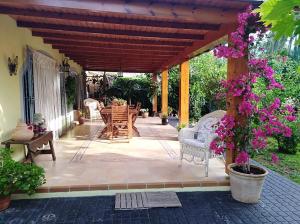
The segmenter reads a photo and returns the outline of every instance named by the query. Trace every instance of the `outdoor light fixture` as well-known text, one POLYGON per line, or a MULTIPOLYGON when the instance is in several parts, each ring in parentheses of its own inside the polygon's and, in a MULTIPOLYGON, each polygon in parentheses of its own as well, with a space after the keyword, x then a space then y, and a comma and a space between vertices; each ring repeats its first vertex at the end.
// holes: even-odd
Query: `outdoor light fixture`
POLYGON ((62 66, 62 71, 67 73, 70 72, 69 57, 68 59, 67 57, 63 59, 62 66))
POLYGON ((18 61, 18 56, 16 56, 16 57, 12 59, 9 57, 8 60, 8 65, 10 76, 15 75, 17 75, 18 61))

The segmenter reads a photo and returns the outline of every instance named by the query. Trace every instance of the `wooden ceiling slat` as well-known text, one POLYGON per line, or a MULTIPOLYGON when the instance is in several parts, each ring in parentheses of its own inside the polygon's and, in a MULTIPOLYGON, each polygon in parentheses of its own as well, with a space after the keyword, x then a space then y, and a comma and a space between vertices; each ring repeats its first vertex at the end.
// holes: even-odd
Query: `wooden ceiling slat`
POLYGON ((110 43, 94 42, 70 40, 58 40, 46 38, 44 38, 44 43, 50 44, 63 47, 63 46, 70 47, 86 47, 99 48, 112 49, 110 50, 121 49, 140 50, 149 51, 147 50, 154 51, 171 51, 176 52, 180 51, 184 49, 184 47, 180 46, 166 46, 144 45, 143 44, 142 49, 140 45, 130 44, 110 43))
POLYGON ((151 32, 150 32, 131 30, 124 30, 108 29, 89 27, 78 26, 47 23, 35 22, 17 21, 17 25, 20 27, 34 28, 39 29, 61 30, 65 31, 69 31, 85 33, 106 34, 111 35, 130 36, 153 37, 160 38, 177 39, 181 39, 200 40, 204 38, 204 35, 200 34, 196 34, 174 33, 151 32))
POLYGON ((85 55, 78 53, 65 53, 67 57, 71 58, 72 59, 82 59, 91 60, 102 59, 113 60, 117 60, 122 61, 120 60, 129 61, 152 61, 150 62, 159 61, 164 62, 168 60, 170 57, 162 56, 146 55, 142 57, 137 55, 107 55, 100 54, 96 55, 85 55))
POLYGON ((122 49, 118 50, 114 50, 101 48, 94 48, 70 47, 59 47, 55 45, 51 45, 53 46, 53 48, 57 49, 62 52, 66 53, 77 52, 82 54, 85 55, 93 54, 94 53, 99 54, 126 55, 138 55, 142 56, 147 55, 155 55, 159 54, 161 56, 166 56, 170 57, 175 55, 179 52, 160 51, 153 51, 133 50, 126 50, 122 49))
POLYGON ((124 18, 110 16, 106 14, 101 14, 93 15, 89 14, 67 13, 54 12, 49 10, 44 10, 42 11, 32 8, 25 9, 13 7, 3 6, 0 5, 0 13, 18 16, 30 17, 36 21, 41 18, 58 19, 71 21, 90 22, 94 23, 111 24, 126 25, 140 27, 150 27, 163 28, 184 29, 207 30, 218 30, 221 24, 217 23, 204 23, 173 21, 151 20, 142 18, 138 20, 130 18, 124 18))
POLYGON ((151 69, 147 70, 147 69, 145 70, 128 69, 121 69, 123 70, 117 69, 104 68, 100 67, 94 68, 89 68, 83 67, 84 70, 89 71, 97 71, 114 72, 120 72, 137 73, 152 73, 155 71, 153 70, 149 70, 151 69))
POLYGON ((105 43, 111 43, 128 44, 145 45, 166 46, 181 46, 185 47, 188 46, 192 46, 192 42, 184 40, 179 41, 175 40, 163 40, 149 39, 125 38, 127 37, 121 38, 123 37, 116 38, 108 37, 92 36, 88 34, 76 34, 74 33, 70 34, 67 32, 56 31, 54 32, 50 32, 47 30, 37 30, 33 29, 32 31, 32 35, 37 36, 39 36, 45 38, 61 40, 67 41, 69 40, 82 42, 83 41, 87 41, 105 43))

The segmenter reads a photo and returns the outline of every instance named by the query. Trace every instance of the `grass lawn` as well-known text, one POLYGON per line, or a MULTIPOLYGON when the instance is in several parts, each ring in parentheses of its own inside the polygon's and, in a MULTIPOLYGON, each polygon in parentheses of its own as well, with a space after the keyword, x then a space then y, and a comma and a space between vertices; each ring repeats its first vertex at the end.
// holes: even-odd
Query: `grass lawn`
POLYGON ((271 144, 273 148, 269 148, 263 151, 258 154, 254 154, 252 158, 258 162, 272 170, 277 172, 284 176, 285 176, 294 181, 300 184, 300 154, 299 150, 295 155, 290 154, 276 153, 279 157, 281 161, 277 164, 273 164, 271 160, 271 154, 272 152, 276 152, 276 147, 274 147, 274 144, 271 144))

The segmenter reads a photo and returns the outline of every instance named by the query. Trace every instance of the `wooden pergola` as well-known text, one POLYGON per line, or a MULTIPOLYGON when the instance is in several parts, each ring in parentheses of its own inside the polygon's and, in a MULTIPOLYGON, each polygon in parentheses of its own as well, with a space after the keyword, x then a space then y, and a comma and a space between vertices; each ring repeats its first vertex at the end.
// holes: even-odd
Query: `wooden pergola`
MULTIPOLYGON (((45 43, 51 44, 62 53, 79 64, 86 70, 136 72, 153 73, 153 79, 157 80, 157 74, 162 72, 162 113, 168 113, 168 68, 180 64, 180 81, 179 106, 180 124, 187 124, 189 119, 189 59, 213 48, 222 42, 227 41, 228 35, 237 27, 237 14, 245 9, 250 4, 257 6, 262 1, 252 0, 25 0, 0 0, 0 13, 7 14, 16 19, 18 27, 26 27, 31 29, 34 36, 42 37, 45 43)), ((247 70, 247 58, 241 59, 228 59, 228 78, 231 79, 247 70)), ((238 104, 238 99, 228 99, 228 112, 237 117, 233 109, 238 104)), ((227 153, 227 163, 232 162, 233 154, 227 153)), ((153 100, 154 105, 153 110, 157 112, 157 100, 155 96, 153 100)))

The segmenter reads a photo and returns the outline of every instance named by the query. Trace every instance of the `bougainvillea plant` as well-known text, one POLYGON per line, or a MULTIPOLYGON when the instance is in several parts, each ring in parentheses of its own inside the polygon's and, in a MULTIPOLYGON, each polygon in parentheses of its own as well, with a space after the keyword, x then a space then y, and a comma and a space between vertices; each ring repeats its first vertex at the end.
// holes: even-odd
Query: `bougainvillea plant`
MULTIPOLYGON (((221 154, 227 149, 236 151, 237 156, 235 162, 240 166, 245 173, 250 173, 250 167, 249 152, 252 150, 256 151, 265 149, 267 145, 267 138, 274 135, 281 135, 287 137, 292 136, 292 130, 287 126, 287 122, 293 122, 296 118, 294 108, 289 105, 283 105, 277 97, 270 105, 265 105, 261 100, 264 96, 255 93, 254 88, 256 82, 261 79, 265 85, 265 91, 271 90, 277 88, 284 91, 284 86, 276 81, 273 70, 268 64, 268 60, 264 58, 256 58, 251 52, 250 48, 254 45, 254 41, 263 37, 267 30, 259 20, 259 14, 252 12, 250 7, 243 13, 239 14, 238 19, 239 26, 235 32, 230 34, 231 44, 228 46, 219 46, 214 51, 215 56, 219 58, 237 58, 248 57, 248 72, 244 74, 236 74, 237 79, 231 80, 223 80, 221 84, 224 89, 223 97, 231 98, 236 97, 239 101, 238 105, 235 109, 238 116, 234 117, 229 114, 225 115, 219 124, 216 133, 218 136, 211 144, 211 149, 217 154, 221 154), (280 118, 285 117, 285 122, 280 118)), ((277 163, 279 158, 274 154, 272 154, 272 160, 277 163)))

